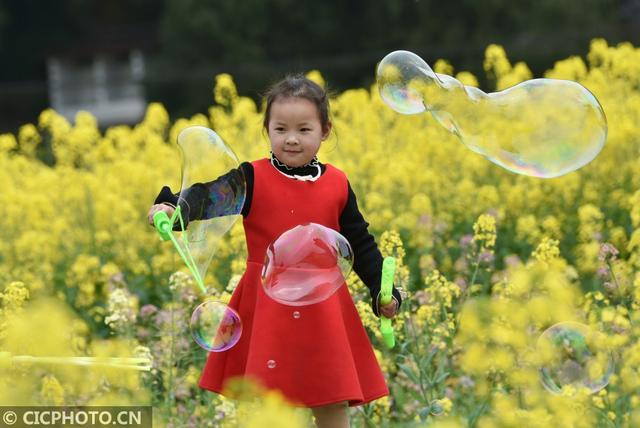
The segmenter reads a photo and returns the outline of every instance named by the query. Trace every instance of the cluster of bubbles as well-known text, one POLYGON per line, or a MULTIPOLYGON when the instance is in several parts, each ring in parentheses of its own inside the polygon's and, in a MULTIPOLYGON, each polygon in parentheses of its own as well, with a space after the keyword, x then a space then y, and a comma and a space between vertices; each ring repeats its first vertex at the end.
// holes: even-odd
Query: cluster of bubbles
MULTIPOLYGON (((246 182, 236 155, 213 130, 200 126, 191 126, 182 130, 178 136, 178 145, 182 154, 182 176, 179 203, 184 220, 199 219, 188 224, 186 231, 186 244, 182 244, 182 251, 191 257, 197 269, 194 273, 204 278, 211 259, 222 237, 240 216, 246 196, 246 182)), ((306 223, 283 232, 267 249, 262 278, 265 293, 275 301, 292 306, 304 306, 324 301, 330 297, 344 284, 353 264, 353 252, 346 238, 334 230, 316 223, 306 223)), ((190 320, 190 328, 193 338, 199 346, 210 352, 220 352, 228 350, 238 342, 242 333, 242 322, 238 313, 228 305, 216 300, 206 300, 195 309, 190 320)), ((299 312, 293 312, 293 318, 299 318, 299 312)))
POLYGON ((377 82, 382 99, 394 110, 403 114, 414 114, 428 112, 446 129, 457 136, 468 148, 504 168, 515 173, 544 178, 558 177, 578 169, 592 161, 602 149, 606 141, 607 125, 603 109, 594 95, 581 85, 573 81, 545 78, 528 80, 505 90, 488 94, 475 87, 467 86, 449 75, 435 73, 423 59, 410 51, 394 51, 383 58, 377 68, 377 82))
MULTIPOLYGON (((181 250, 193 267, 192 271, 203 293, 205 290, 202 281, 217 247, 224 235, 239 218, 243 207, 246 195, 246 182, 236 155, 213 130, 202 126, 188 126, 179 133, 177 141, 182 157, 181 191, 178 196, 178 202, 183 220, 188 223, 183 241, 176 240, 181 250), (189 223, 189 219, 198 219, 189 223)), ((210 352, 222 352, 234 346, 240 339, 242 332, 242 322, 239 315, 234 309, 219 301, 208 299, 196 307, 190 319, 190 331, 196 343, 202 348, 210 352)))
MULTIPOLYGON (((353 252, 346 238, 333 229, 314 223, 306 223, 285 231, 267 248, 262 275, 262 282, 265 294, 277 302, 291 306, 306 306, 327 300, 343 285, 352 268, 353 262, 353 252)), ((199 346, 210 352, 220 352, 228 350, 238 342, 242 333, 242 322, 239 315, 235 310, 221 302, 213 300, 207 300, 198 306, 194 311, 190 321, 190 327, 193 338, 199 346)), ((296 319, 300 317, 299 312, 294 311, 292 316, 296 319)))
MULTIPOLYGON (((414 53, 406 51, 395 51, 384 57, 377 67, 376 78, 381 96, 385 103, 397 112, 407 115, 429 112, 446 130, 454 134, 471 150, 482 155, 494 163, 514 173, 543 178, 558 177, 576 170, 592 161, 604 147, 607 135, 607 122, 602 108, 595 96, 584 87, 573 81, 553 79, 531 79, 499 92, 486 93, 476 87, 466 86, 451 76, 434 72, 424 60, 414 53)), ((610 354, 602 345, 603 341, 585 325, 573 322, 563 322, 550 327, 541 335, 538 344, 545 361, 540 370, 541 382, 548 391, 558 394, 564 393, 570 389, 596 392, 607 386, 614 367, 610 354)))

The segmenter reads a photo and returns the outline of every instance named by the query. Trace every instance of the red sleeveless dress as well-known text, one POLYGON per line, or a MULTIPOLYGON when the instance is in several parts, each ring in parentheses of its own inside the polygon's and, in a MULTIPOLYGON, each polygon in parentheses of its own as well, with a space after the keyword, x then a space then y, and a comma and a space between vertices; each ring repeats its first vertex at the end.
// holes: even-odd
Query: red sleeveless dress
POLYGON ((244 222, 248 253, 247 268, 232 296, 229 305, 239 313, 243 323, 243 330, 239 342, 227 351, 209 354, 199 385, 203 388, 222 394, 227 381, 239 377, 256 380, 264 387, 278 390, 294 405, 311 407, 346 401, 352 406, 357 406, 387 395, 389 391, 368 337, 360 319, 346 284, 342 285, 335 294, 325 301, 307 306, 289 306, 281 304, 267 297, 262 287, 261 274, 267 246, 283 232, 302 223, 314 222, 339 231, 339 217, 347 201, 348 191, 347 179, 343 172, 327 164, 323 175, 314 182, 295 180, 284 176, 271 165, 268 158, 252 162, 254 170, 254 188, 250 211, 244 222))

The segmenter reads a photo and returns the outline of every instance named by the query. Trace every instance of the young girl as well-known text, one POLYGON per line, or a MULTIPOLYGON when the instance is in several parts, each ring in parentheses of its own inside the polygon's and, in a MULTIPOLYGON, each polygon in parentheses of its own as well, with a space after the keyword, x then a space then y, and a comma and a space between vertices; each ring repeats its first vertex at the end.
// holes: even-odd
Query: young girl
MULTIPOLYGON (((347 406, 357 406, 387 395, 388 389, 365 330, 345 283, 328 300, 308 306, 294 307, 281 304, 266 296, 261 283, 261 274, 267 246, 285 231, 303 223, 314 222, 338 231, 347 238, 354 252, 354 270, 370 290, 374 313, 393 318, 401 302, 400 293, 394 288, 392 302, 383 306, 379 305, 382 259, 380 252, 357 205, 356 198, 344 173, 331 165, 320 163, 316 156, 321 144, 331 133, 328 98, 323 89, 302 75, 287 76, 267 93, 264 123, 271 145, 271 158, 240 164, 247 186, 246 200, 242 212, 248 251, 247 268, 228 304, 239 313, 243 323, 242 336, 236 345, 225 352, 210 353, 200 381, 200 387, 219 393, 223 392, 226 382, 236 377, 250 378, 268 388, 280 390, 290 402, 312 408, 318 427, 349 427, 347 406)), ((155 212, 163 209, 170 217, 179 199, 165 186, 149 212, 149 223, 155 212)), ((190 206, 207 204, 204 199, 188 201, 190 206)), ((190 212, 189 221, 198 219, 190 212)), ((204 212, 205 208, 191 211, 204 212)))

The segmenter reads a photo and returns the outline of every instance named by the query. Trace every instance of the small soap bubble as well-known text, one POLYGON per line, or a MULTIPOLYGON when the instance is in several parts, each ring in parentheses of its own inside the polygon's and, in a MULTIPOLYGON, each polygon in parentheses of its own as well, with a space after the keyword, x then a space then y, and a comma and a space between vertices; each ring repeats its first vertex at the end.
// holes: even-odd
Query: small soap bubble
POLYGON ((273 360, 268 360, 267 365, 268 368, 270 369, 274 369, 276 366, 276 362, 273 360))
POLYGON ((296 311, 294 311, 293 314, 293 318, 295 319, 299 319, 300 317, 300 312, 296 311))
POLYGON ((237 343, 242 333, 242 323, 240 317, 236 311, 223 303, 213 300, 207 300, 199 305, 193 312, 190 322, 190 328, 192 336, 198 345, 204 349, 211 352, 219 352, 226 351, 237 343))

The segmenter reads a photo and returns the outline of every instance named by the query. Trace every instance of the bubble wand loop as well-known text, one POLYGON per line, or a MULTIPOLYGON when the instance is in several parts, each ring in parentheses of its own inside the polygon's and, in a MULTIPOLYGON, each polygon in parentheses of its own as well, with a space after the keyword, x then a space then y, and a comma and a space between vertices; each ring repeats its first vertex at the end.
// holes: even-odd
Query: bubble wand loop
POLYGON ((177 206, 173 215, 170 219, 165 212, 161 211, 156 212, 153 217, 155 228, 163 241, 171 240, 171 241, 186 265, 194 277, 202 293, 206 295, 206 288, 190 251, 186 235, 184 232, 184 222, 181 213, 180 206, 177 206), (181 249, 176 238, 172 232, 172 226, 177 218, 179 220, 183 236, 185 251, 181 249))
MULTIPOLYGON (((396 260, 392 257, 388 256, 383 261, 381 286, 380 299, 380 304, 385 305, 391 303, 393 285, 396 268, 396 260)), ((393 328, 390 319, 381 314, 380 319, 380 329, 384 342, 389 350, 395 346, 395 338, 393 328)))

